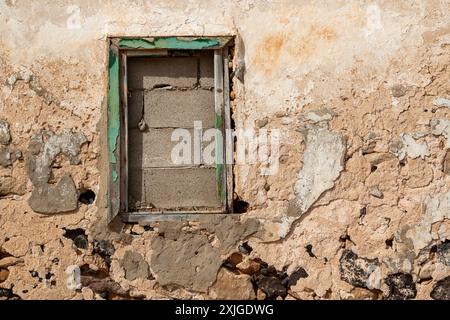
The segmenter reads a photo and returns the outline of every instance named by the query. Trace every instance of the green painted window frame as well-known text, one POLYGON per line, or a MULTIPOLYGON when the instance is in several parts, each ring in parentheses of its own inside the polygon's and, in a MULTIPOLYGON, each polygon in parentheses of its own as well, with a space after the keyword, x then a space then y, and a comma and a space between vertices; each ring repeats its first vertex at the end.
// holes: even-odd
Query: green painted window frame
MULTIPOLYGON (((155 221, 162 220, 179 220, 194 219, 196 215, 212 213, 199 211, 191 212, 162 212, 158 213, 148 212, 128 212, 128 185, 127 148, 128 144, 127 123, 127 56, 164 56, 168 50, 214 50, 214 57, 215 127, 225 133, 227 129, 231 129, 231 118, 228 64, 228 47, 234 43, 234 36, 195 37, 191 36, 183 37, 168 36, 170 37, 108 37, 108 82, 107 105, 107 131, 109 172, 108 177, 108 224, 119 217, 125 222, 155 221)), ((213 213, 233 213, 233 165, 224 160, 232 157, 234 151, 233 137, 223 134, 224 140, 220 152, 216 152, 216 186, 218 194, 222 202, 222 211, 213 213)))

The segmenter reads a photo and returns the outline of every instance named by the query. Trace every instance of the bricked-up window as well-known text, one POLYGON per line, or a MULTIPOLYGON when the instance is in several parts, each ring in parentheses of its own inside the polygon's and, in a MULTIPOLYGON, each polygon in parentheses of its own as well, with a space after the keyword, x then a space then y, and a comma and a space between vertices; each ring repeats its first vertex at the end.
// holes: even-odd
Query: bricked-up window
POLYGON ((119 215, 124 221, 133 222, 164 219, 169 216, 178 217, 182 215, 212 213, 227 213, 232 211, 233 179, 230 157, 233 153, 229 96, 229 47, 234 43, 231 37, 160 37, 156 38, 109 38, 108 136, 109 184, 108 196, 109 222, 119 215))

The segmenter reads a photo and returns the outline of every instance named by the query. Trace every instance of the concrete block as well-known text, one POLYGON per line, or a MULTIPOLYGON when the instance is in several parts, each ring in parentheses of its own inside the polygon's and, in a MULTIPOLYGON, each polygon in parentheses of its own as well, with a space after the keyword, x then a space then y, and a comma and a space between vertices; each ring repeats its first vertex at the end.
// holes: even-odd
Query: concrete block
POLYGON ((180 87, 192 87, 197 83, 198 67, 198 61, 196 57, 135 57, 128 60, 128 87, 131 89, 151 89, 156 85, 166 84, 168 85, 180 87))
POLYGON ((130 91, 130 93, 128 99, 128 127, 129 129, 138 127, 138 124, 142 117, 143 105, 143 95, 144 95, 143 91, 139 90, 134 90, 136 91, 130 91))
MULTIPOLYGON (((169 168, 165 169, 131 169, 129 172, 129 196, 134 202, 139 201, 139 207, 143 209, 150 207, 161 209, 172 209, 181 208, 186 210, 195 208, 208 207, 221 208, 221 202, 217 194, 216 189, 215 168, 169 168)), ((131 202, 129 206, 133 207, 131 202)))
MULTIPOLYGON (((155 129, 150 128, 143 132, 136 129, 130 129, 128 138, 129 144, 128 150, 129 166, 131 168, 169 167, 194 164, 194 129, 189 129, 190 138, 188 143, 190 143, 190 157, 188 152, 182 154, 179 156, 187 156, 182 159, 189 159, 187 163, 179 164, 174 163, 171 157, 172 149, 179 144, 182 139, 175 141, 171 141, 172 134, 174 130, 173 128, 155 129)), ((214 143, 214 139, 211 141, 203 141, 200 153, 200 159, 202 159, 201 153, 209 144, 214 143)))
POLYGON ((150 127, 170 127, 193 128, 195 121, 202 121, 203 128, 210 127, 214 127, 214 120, 215 116, 214 107, 214 92, 202 89, 185 91, 174 91, 161 89, 145 93, 144 99, 145 109, 145 120, 150 127))
POLYGON ((203 87, 214 87, 214 53, 211 49, 211 51, 207 51, 201 52, 200 57, 199 64, 200 62, 200 85, 203 87))

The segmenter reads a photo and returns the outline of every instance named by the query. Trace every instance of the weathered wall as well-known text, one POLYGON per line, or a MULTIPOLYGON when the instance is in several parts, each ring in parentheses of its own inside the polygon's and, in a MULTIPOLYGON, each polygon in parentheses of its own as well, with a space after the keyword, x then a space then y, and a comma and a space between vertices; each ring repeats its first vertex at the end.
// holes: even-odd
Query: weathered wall
POLYGON ((449 77, 450 47, 449 1, 278 1, 132 1, 51 1, 1 0, 0 11, 0 297, 29 299, 156 298, 273 298, 279 296, 291 299, 418 298, 450 299, 450 152, 450 81, 449 77), (281 128, 280 169, 276 175, 260 176, 258 165, 236 165, 236 194, 250 205, 240 220, 206 218, 196 223, 163 223, 146 226, 127 225, 111 230, 106 227, 105 134, 105 103, 107 80, 107 35, 239 35, 235 61, 242 72, 245 63, 244 84, 235 77, 233 106, 236 128, 281 128), (97 194, 94 204, 77 202, 79 192, 91 189, 97 194), (76 267, 81 267, 81 287, 77 288, 76 267))

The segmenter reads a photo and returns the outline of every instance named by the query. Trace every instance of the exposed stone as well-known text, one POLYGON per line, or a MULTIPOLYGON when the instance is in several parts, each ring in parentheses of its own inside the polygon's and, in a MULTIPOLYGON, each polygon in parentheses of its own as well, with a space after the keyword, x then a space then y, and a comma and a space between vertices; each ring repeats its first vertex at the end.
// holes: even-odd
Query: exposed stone
POLYGON ((323 121, 328 121, 332 119, 336 114, 331 110, 327 109, 320 109, 316 110, 309 112, 305 115, 305 119, 309 120, 314 123, 320 122, 323 121))
POLYGON ((261 274, 256 277, 255 282, 258 288, 259 288, 266 294, 269 299, 274 298, 278 296, 285 297, 287 293, 287 288, 282 284, 281 280, 273 276, 266 276, 261 274))
POLYGON ((7 280, 8 276, 9 276, 9 272, 8 269, 6 269, 0 268, 0 283, 1 283, 7 280))
POLYGON ((11 165, 12 164, 11 157, 11 153, 8 148, 2 147, 0 147, 0 166, 5 167, 7 167, 11 165))
POLYGON ((124 297, 129 297, 128 291, 123 289, 118 283, 109 278, 99 279, 94 277, 88 276, 81 276, 81 283, 83 287, 89 287, 93 292, 104 295, 102 298, 107 299, 110 294, 116 295, 124 297))
POLYGON ((386 284, 389 288, 389 293, 386 299, 389 300, 403 300, 415 298, 417 293, 416 286, 411 275, 402 273, 398 273, 387 276, 385 280, 384 280, 386 284))
POLYGON ((421 215, 421 219, 413 225, 404 227, 403 232, 398 232, 395 237, 401 242, 410 242, 412 245, 413 254, 419 255, 422 250, 428 247, 431 247, 433 240, 431 233, 431 228, 434 223, 450 218, 450 192, 442 194, 439 194, 427 199, 425 203, 425 213, 421 215))
POLYGON ((359 287, 354 287, 351 291, 350 293, 346 292, 340 292, 340 297, 345 300, 375 300, 379 297, 375 291, 359 287))
POLYGON ((48 183, 51 172, 51 165, 59 154, 63 154, 69 158, 71 164, 79 164, 79 160, 78 156, 81 149, 81 145, 87 141, 83 133, 73 133, 69 131, 65 131, 59 135, 52 132, 44 132, 33 137, 32 138, 29 145, 30 159, 28 163, 28 170, 30 178, 34 185, 44 184, 48 183))
POLYGON ((82 249, 87 249, 88 245, 88 239, 85 233, 85 229, 65 229, 64 237, 71 239, 76 247, 82 249))
POLYGON ((122 265, 125 271, 125 279, 132 281, 139 278, 144 279, 148 278, 150 274, 149 271, 149 267, 147 263, 143 258, 141 254, 133 251, 126 251, 122 261, 122 265))
POLYGON ((430 126, 433 134, 439 136, 439 135, 443 135, 446 139, 447 143, 446 144, 447 148, 450 148, 450 120, 446 119, 432 119, 430 122, 430 126))
POLYGON ((450 241, 448 240, 437 245, 437 254, 439 258, 442 263, 448 266, 450 266, 450 241))
POLYGON ((245 242, 240 245, 239 246, 238 248, 241 253, 246 254, 247 254, 247 255, 251 253, 252 249, 248 244, 249 243, 245 242))
POLYGON ((381 273, 378 258, 372 259, 362 258, 350 250, 344 250, 344 251, 340 259, 340 271, 341 279, 355 286, 371 289, 379 289, 381 284, 381 273))
POLYGON ((151 268, 155 275, 158 282, 161 286, 166 286, 170 285, 181 286, 191 290, 202 292, 206 292, 211 285, 215 282, 218 271, 222 262, 220 255, 217 249, 211 246, 206 236, 182 232, 177 240, 168 239, 161 236, 156 237, 152 242, 152 247, 151 268))
POLYGON ((303 166, 298 175, 298 179, 294 187, 296 198, 292 205, 298 210, 289 210, 290 214, 299 216, 306 212, 323 193, 333 187, 335 181, 339 176, 344 167, 344 159, 346 147, 344 140, 340 134, 332 132, 324 128, 314 127, 308 130, 306 140, 306 148, 303 159, 303 166))
POLYGON ((289 276, 288 285, 288 287, 296 285, 298 280, 302 278, 307 278, 308 276, 308 274, 304 268, 300 267, 289 276))
POLYGON ((261 266, 260 263, 252 259, 244 259, 244 260, 235 266, 242 272, 246 274, 251 275, 255 274, 259 272, 261 266))
POLYGON ((113 244, 109 241, 105 240, 99 240, 101 241, 94 240, 94 244, 93 253, 99 254, 105 261, 105 263, 109 266, 111 262, 111 257, 115 252, 115 248, 113 244))
POLYGON ((391 91, 393 97, 401 97, 405 95, 407 91, 407 87, 403 85, 399 84, 392 86, 391 91))
POLYGON ((377 198, 381 198, 383 197, 383 193, 381 191, 378 187, 379 186, 375 186, 370 189, 370 194, 375 197, 377 198))
POLYGON ((70 175, 66 173, 61 180, 56 185, 48 184, 35 185, 33 192, 29 200, 29 205, 35 212, 47 214, 51 214, 69 212, 78 209, 78 192, 74 183, 70 175))
POLYGON ((9 123, 7 121, 0 119, 0 144, 6 145, 10 143, 11 139, 9 127, 9 123))
POLYGON ((44 132, 33 137, 30 142, 29 147, 28 174, 34 186, 32 194, 29 200, 30 207, 35 211, 40 213, 51 214, 67 212, 76 210, 78 206, 78 192, 72 178, 68 173, 64 174, 63 178, 55 185, 49 183, 51 172, 51 167, 54 161, 59 154, 63 154, 70 158, 70 164, 79 164, 78 156, 82 144, 86 142, 85 136, 81 133, 74 133, 67 131, 61 134, 55 134, 51 132, 44 132))
POLYGON ((250 280, 250 276, 246 275, 237 275, 223 268, 218 273, 216 282, 214 284, 210 289, 209 293, 213 299, 226 300, 252 300, 256 298, 256 295, 252 284, 250 280))
POLYGON ((447 277, 438 281, 434 286, 430 294, 430 297, 436 300, 450 300, 450 276, 447 277))
POLYGON ((435 270, 435 264, 431 262, 430 262, 428 263, 427 263, 421 268, 418 277, 419 275, 420 280, 425 281, 423 280, 428 280, 432 279, 432 275, 434 270, 435 270))
POLYGON ((0 288, 0 300, 4 300, 5 299, 9 300, 18 299, 19 297, 13 293, 12 289, 4 288, 0 288))
POLYGON ((93 300, 94 298, 94 294, 93 290, 87 287, 83 287, 81 290, 82 296, 83 296, 83 300, 93 300))
POLYGON ((390 151, 395 155, 401 160, 405 159, 407 156, 413 159, 420 157, 420 158, 424 159, 425 157, 430 155, 430 151, 426 142, 421 143, 416 141, 416 136, 412 134, 401 134, 400 140, 393 141, 390 146, 390 151))
POLYGON ((437 97, 434 101, 433 99, 433 104, 438 107, 446 107, 450 108, 450 99, 448 99, 441 97, 437 97))
POLYGON ((443 172, 448 175, 450 175, 450 150, 447 150, 447 151, 444 158, 443 165, 443 172))

